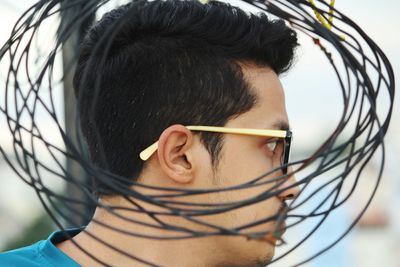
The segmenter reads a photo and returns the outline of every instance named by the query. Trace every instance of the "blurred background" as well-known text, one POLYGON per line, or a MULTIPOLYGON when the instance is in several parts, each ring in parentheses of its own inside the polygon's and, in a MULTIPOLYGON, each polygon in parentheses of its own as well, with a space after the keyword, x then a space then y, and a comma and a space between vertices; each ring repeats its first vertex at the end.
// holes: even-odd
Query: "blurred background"
MULTIPOLYGON (((400 252, 400 155, 400 117, 399 100, 397 96, 391 125, 385 142, 386 154, 385 170, 377 193, 370 207, 355 228, 336 246, 304 266, 377 266, 400 267, 398 256, 400 252)), ((295 158, 317 147, 336 125, 343 107, 337 81, 326 59, 308 37, 299 34, 301 46, 298 51, 297 61, 292 70, 281 78, 286 92, 286 102, 292 129, 295 135, 294 154, 295 158)), ((56 228, 45 212, 35 192, 27 185, 9 168, 4 159, 0 157, 0 252, 29 244, 41 239, 45 239, 56 228)), ((400 9, 400 2, 395 0, 377 1, 370 0, 358 1, 337 0, 335 7, 340 10, 361 26, 366 33, 382 48, 391 62, 398 82, 398 71, 400 67, 400 37, 398 33, 400 22, 397 16, 400 9)), ((357 193, 350 201, 333 215, 314 237, 283 260, 272 266, 289 266, 327 245, 327 241, 336 239, 360 212, 375 183, 380 160, 378 156, 372 159, 363 175, 357 193)), ((0 0, 0 45, 6 41, 14 24, 24 11, 35 2, 26 0, 13 1, 7 0, 0 0)), ((55 88, 53 96, 61 123, 64 123, 64 95, 61 86, 55 88)), ((12 154, 12 144, 4 129, 0 129, 0 145, 12 154)), ((6 75, 5 68, 1 65, 0 85, 0 101, 3 101, 3 88, 6 75)), ((50 181, 52 187, 61 192, 67 189, 62 181, 50 181)), ((301 228, 286 234, 288 243, 295 238, 301 228)), ((53 44, 49 42, 40 42, 38 53, 47 49, 53 44)), ((38 120, 45 125, 52 119, 40 114, 38 120)), ((61 75, 64 66, 59 61, 55 74, 61 75)), ((58 136, 55 130, 49 126, 48 136, 58 136)), ((388 99, 382 99, 378 105, 385 105, 388 99)), ((278 250, 278 254, 284 252, 284 247, 278 250)), ((236 5, 238 1, 225 1, 236 5)), ((123 2, 114 1, 113 5, 123 2)), ((0 125, 4 125, 4 121, 0 121, 0 125)))

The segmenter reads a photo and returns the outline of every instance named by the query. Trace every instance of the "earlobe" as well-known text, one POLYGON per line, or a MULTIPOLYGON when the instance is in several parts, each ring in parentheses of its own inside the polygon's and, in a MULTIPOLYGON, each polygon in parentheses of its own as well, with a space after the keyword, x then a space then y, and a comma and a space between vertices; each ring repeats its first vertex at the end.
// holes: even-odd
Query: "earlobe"
POLYGON ((189 156, 193 143, 193 136, 192 132, 182 125, 172 125, 163 131, 159 139, 157 154, 159 163, 161 168, 166 175, 178 183, 188 183, 192 181, 194 176, 193 173, 193 163, 191 157, 189 156))

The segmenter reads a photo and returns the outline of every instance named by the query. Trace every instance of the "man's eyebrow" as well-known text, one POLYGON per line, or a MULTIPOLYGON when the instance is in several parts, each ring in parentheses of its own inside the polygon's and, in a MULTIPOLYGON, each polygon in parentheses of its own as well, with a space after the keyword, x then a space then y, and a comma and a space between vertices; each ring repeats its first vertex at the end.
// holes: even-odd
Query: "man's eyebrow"
POLYGON ((285 130, 286 130, 286 131, 290 129, 289 123, 288 122, 283 120, 281 120, 274 122, 272 125, 272 129, 285 130))

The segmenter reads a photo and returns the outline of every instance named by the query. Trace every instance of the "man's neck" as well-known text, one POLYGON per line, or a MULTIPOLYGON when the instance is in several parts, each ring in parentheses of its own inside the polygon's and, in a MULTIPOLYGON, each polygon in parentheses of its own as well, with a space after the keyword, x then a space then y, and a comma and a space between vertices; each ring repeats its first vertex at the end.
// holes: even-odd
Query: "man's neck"
MULTIPOLYGON (((215 265, 213 261, 214 250, 207 245, 204 239, 162 240, 151 239, 135 236, 128 233, 144 235, 163 236, 172 236, 183 235, 176 232, 170 232, 141 225, 130 222, 107 213, 96 211, 94 219, 83 231, 70 240, 57 244, 58 248, 75 261, 82 266, 102 266, 106 265, 117 266, 195 266, 211 266, 215 265), (109 226, 117 228, 113 231, 109 226), (103 227, 101 223, 107 224, 103 227)), ((135 218, 137 221, 155 224, 154 221, 150 222, 149 219, 135 218)))

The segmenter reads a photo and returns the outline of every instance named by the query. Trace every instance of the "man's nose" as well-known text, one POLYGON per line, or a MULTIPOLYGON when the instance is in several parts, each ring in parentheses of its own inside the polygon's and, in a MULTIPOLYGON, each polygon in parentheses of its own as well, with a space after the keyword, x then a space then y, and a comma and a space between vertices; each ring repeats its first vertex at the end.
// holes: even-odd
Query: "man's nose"
POLYGON ((284 200, 292 199, 298 196, 300 192, 300 188, 299 185, 296 185, 297 181, 294 174, 292 174, 293 170, 292 167, 288 167, 288 177, 284 177, 284 182, 282 183, 283 180, 276 181, 280 184, 279 189, 286 189, 277 196, 280 198, 284 200))

